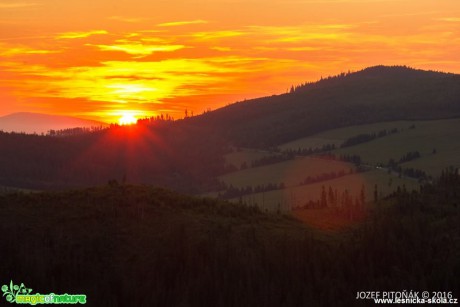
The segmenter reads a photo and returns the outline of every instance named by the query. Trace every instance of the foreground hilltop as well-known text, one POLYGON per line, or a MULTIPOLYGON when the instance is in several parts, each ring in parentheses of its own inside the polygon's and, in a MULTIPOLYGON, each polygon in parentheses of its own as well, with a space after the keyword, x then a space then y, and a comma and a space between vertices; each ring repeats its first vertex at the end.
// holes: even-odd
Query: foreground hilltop
POLYGON ((90 306, 317 306, 369 306, 370 301, 356 299, 357 291, 384 290, 401 291, 405 289, 453 292, 453 297, 458 299, 459 279, 459 178, 457 173, 445 174, 439 184, 428 187, 421 193, 402 191, 393 198, 370 208, 368 218, 362 221, 353 220, 348 231, 335 234, 327 233, 278 214, 264 213, 254 208, 208 199, 188 197, 170 191, 142 186, 119 185, 112 181, 109 186, 58 193, 39 193, 0 195, 0 230, 3 234, 0 273, 3 283, 22 283, 40 293, 85 293, 90 306))
POLYGON ((255 99, 233 104, 192 119, 198 124, 207 126, 219 131, 237 144, 249 147, 258 147, 273 146, 326 130, 354 125, 394 120, 441 119, 460 116, 460 75, 440 72, 418 70, 402 66, 376 66, 352 73, 342 74, 315 82, 292 87, 290 93, 255 99))

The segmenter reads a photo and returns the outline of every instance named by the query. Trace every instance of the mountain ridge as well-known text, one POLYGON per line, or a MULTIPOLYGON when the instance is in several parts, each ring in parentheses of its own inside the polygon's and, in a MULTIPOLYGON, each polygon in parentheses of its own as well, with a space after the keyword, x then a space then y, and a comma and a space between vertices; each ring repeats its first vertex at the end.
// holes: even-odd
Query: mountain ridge
POLYGON ((29 112, 16 112, 0 117, 0 130, 7 132, 22 132, 31 134, 35 133, 39 134, 48 132, 51 130, 59 130, 75 128, 86 128, 108 126, 107 124, 97 121, 84 119, 76 117, 29 112))
POLYGON ((460 116, 460 75, 456 74, 414 69, 403 66, 380 66, 371 67, 352 73, 342 74, 292 88, 290 93, 268 96, 235 103, 214 111, 189 119, 197 124, 207 126, 220 132, 239 146, 258 147, 276 146, 282 143, 331 129, 360 124, 366 124, 380 121, 422 119, 440 119, 460 116))

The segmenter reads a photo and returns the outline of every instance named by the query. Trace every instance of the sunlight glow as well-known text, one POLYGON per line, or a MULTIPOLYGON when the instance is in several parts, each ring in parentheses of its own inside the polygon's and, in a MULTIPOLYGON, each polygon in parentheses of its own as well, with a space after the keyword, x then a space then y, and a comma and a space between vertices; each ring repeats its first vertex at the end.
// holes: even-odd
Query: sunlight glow
POLYGON ((119 124, 122 125, 132 125, 136 123, 137 121, 137 119, 133 113, 127 112, 125 113, 123 113, 121 117, 119 119, 119 124))

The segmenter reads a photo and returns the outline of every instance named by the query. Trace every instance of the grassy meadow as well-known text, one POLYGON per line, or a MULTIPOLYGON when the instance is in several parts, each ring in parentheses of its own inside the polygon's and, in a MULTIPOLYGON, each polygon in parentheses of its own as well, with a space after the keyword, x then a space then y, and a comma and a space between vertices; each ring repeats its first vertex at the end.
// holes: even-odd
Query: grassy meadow
POLYGON ((284 183, 286 187, 297 186, 309 176, 313 177, 327 173, 343 171, 347 173, 355 169, 353 164, 337 161, 332 161, 310 157, 298 157, 294 159, 273 164, 243 170, 231 173, 219 178, 228 185, 232 185, 236 187, 241 187, 263 185, 273 183, 277 184, 284 183))
POLYGON ((267 156, 269 153, 265 151, 258 150, 244 149, 237 149, 237 150, 233 152, 226 155, 225 156, 225 160, 227 164, 229 164, 233 165, 238 169, 240 169, 243 164, 245 163, 250 166, 251 162, 252 162, 267 156))
POLYGON ((403 167, 411 167, 423 170, 429 174, 437 177, 443 169, 450 166, 456 167, 460 166, 460 139, 457 132, 460 131, 460 119, 447 119, 445 120, 415 121, 403 121, 385 122, 367 125, 352 126, 340 129, 330 130, 319 134, 282 145, 280 149, 288 149, 309 148, 315 146, 315 144, 326 144, 332 140, 337 147, 348 138, 361 134, 378 132, 384 129, 389 130, 397 128, 399 132, 364 143, 344 148, 337 149, 332 152, 338 154, 356 154, 362 157, 363 162, 375 165, 380 163, 385 164, 392 158, 398 160, 408 152, 419 151, 421 155, 419 159, 402 164, 403 167))
MULTIPOLYGON (((372 166, 368 172, 349 174, 350 169, 355 170, 354 164, 338 161, 328 160, 311 157, 297 157, 292 160, 237 171, 218 178, 227 185, 242 188, 250 186, 285 183, 286 189, 269 191, 247 195, 233 199, 269 210, 289 210, 295 207, 301 206, 310 201, 317 201, 321 194, 322 187, 331 188, 340 192, 346 190, 353 195, 357 195, 364 184, 367 200, 374 200, 374 189, 377 184, 379 198, 385 197, 399 188, 404 186, 409 190, 418 189, 419 185, 417 179, 402 176, 401 179, 396 172, 389 173, 386 168, 376 168, 378 164, 386 165, 390 159, 398 160, 409 152, 419 151, 421 157, 417 159, 400 164, 402 168, 413 168, 422 170, 432 176, 439 176, 442 170, 451 166, 460 167, 460 140, 457 136, 457 131, 460 131, 460 119, 448 119, 444 120, 418 121, 397 121, 355 126, 332 130, 278 146, 282 150, 292 150, 314 148, 333 143, 338 148, 331 152, 337 155, 357 155, 361 157, 364 164, 372 166), (384 129, 388 131, 397 129, 397 132, 363 143, 348 147, 340 148, 340 144, 349 138, 362 134, 378 133, 384 129), (326 173, 344 171, 348 174, 342 177, 306 185, 300 185, 308 176, 313 177, 326 173)), ((242 150, 228 155, 227 162, 235 164, 252 161, 269 154, 261 151, 242 150)))

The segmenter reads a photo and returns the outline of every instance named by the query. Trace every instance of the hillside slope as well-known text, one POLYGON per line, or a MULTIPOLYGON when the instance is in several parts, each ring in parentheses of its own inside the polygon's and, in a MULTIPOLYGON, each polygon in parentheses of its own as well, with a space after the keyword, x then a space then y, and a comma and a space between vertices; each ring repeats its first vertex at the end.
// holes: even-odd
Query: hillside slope
POLYGON ((253 147, 273 146, 330 129, 382 121, 448 118, 460 115, 460 75, 418 70, 398 66, 394 67, 376 66, 352 74, 344 74, 294 88, 291 93, 256 99, 237 103, 192 119, 197 124, 209 126, 219 131, 240 146, 253 147))

